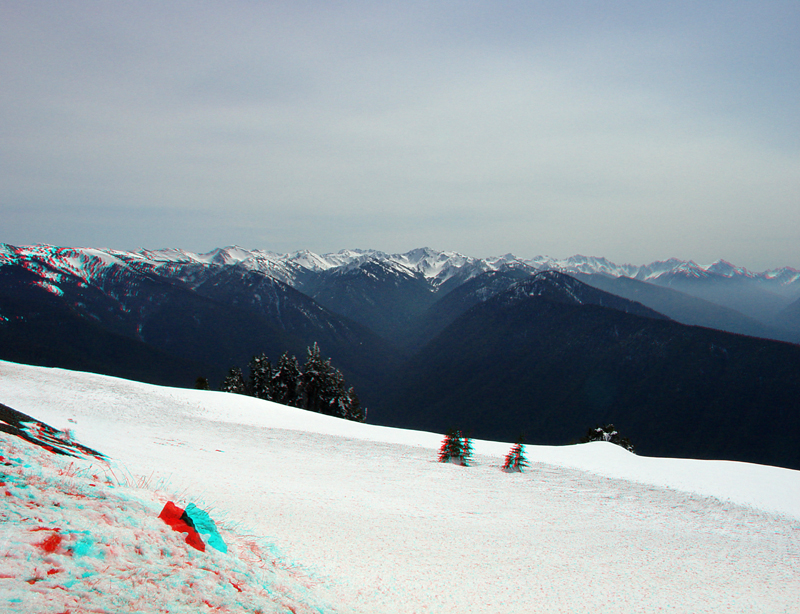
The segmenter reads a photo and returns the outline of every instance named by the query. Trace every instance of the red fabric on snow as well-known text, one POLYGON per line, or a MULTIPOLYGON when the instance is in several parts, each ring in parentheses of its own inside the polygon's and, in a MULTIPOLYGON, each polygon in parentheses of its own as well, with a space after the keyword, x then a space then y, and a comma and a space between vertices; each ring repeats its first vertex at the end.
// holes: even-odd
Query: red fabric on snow
POLYGON ((190 520, 183 509, 175 505, 172 501, 168 501, 158 516, 176 532, 187 533, 186 543, 200 551, 205 552, 205 545, 200 536, 192 525, 190 520))

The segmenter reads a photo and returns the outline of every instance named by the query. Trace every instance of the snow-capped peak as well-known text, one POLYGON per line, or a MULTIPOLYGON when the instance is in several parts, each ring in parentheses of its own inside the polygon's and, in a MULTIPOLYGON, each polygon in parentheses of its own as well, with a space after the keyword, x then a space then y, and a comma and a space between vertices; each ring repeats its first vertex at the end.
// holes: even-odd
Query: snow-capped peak
POLYGON ((215 250, 210 253, 214 254, 211 263, 219 265, 226 265, 239 263, 250 259, 254 256, 253 252, 237 246, 230 246, 215 250))
POLYGON ((800 270, 789 267, 784 267, 777 269, 767 271, 762 274, 765 279, 772 281, 776 281, 784 285, 787 285, 800 282, 800 270))
POLYGON ((157 250, 141 250, 137 253, 145 260, 153 262, 174 263, 185 263, 210 262, 216 253, 216 250, 208 254, 200 255, 180 249, 174 248, 168 248, 157 250))
POLYGON ((409 251, 408 253, 391 256, 392 259, 420 273, 426 278, 433 281, 435 285, 439 285, 448 279, 458 270, 468 265, 477 263, 477 260, 456 252, 444 252, 436 251, 426 247, 409 251))
POLYGON ((302 250, 287 255, 285 258, 289 261, 294 263, 306 269, 313 271, 321 271, 329 269, 337 265, 329 260, 314 253, 308 250, 302 250))
POLYGON ((752 274, 746 269, 742 267, 738 267, 725 260, 720 259, 704 268, 709 273, 720 275, 726 277, 752 277, 752 274))

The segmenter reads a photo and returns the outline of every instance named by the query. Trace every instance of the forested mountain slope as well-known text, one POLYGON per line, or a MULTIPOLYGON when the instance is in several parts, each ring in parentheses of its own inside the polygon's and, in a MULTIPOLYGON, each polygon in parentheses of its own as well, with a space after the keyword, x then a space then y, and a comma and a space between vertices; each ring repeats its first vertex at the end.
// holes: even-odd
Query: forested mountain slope
POLYGON ((513 440, 521 434, 534 443, 561 444, 578 439, 589 426, 611 422, 621 428, 643 454, 744 460, 800 468, 800 451, 795 444, 800 434, 800 346, 684 325, 647 314, 642 306, 631 302, 627 313, 609 298, 604 306, 592 294, 606 294, 561 274, 548 272, 522 282, 465 312, 408 362, 388 403, 372 416, 381 423, 437 431, 458 428, 481 438, 513 440))

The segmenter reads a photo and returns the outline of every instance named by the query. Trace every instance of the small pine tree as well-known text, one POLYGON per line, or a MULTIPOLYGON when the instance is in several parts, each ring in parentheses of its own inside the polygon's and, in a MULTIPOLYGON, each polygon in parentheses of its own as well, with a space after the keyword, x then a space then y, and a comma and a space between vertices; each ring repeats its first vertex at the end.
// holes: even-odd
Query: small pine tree
POLYGON ((450 429, 446 434, 439 451, 438 461, 443 463, 450 462, 454 462, 461 457, 462 449, 462 441, 459 432, 450 429))
POLYGON ((461 431, 450 429, 445 436, 439 451, 438 461, 444 463, 448 462, 464 466, 468 466, 472 456, 472 443, 470 437, 462 435, 461 431))
POLYGON ((524 455, 524 444, 521 437, 518 442, 514 444, 509 452, 506 456, 502 467, 503 471, 510 472, 522 472, 523 468, 528 466, 529 464, 524 455))
POLYGON ((210 390, 210 385, 207 379, 202 376, 198 376, 195 382, 195 389, 204 390, 210 390))
POLYGON ((225 377, 220 386, 220 391, 226 392, 230 392, 238 394, 247 394, 247 387, 241 369, 238 367, 232 367, 229 371, 228 375, 225 377))

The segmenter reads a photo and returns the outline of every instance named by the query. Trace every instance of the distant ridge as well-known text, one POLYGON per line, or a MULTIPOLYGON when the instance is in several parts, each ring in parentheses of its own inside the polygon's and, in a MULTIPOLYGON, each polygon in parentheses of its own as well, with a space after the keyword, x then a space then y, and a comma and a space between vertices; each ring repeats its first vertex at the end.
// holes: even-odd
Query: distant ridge
POLYGON ((601 274, 616 277, 626 277, 649 282, 668 276, 679 276, 696 279, 720 278, 757 280, 778 294, 800 297, 800 270, 788 266, 755 273, 722 260, 705 265, 674 258, 642 265, 616 264, 605 258, 575 255, 563 260, 541 255, 526 259, 510 254, 495 257, 475 258, 452 251, 439 251, 428 248, 417 248, 404 253, 391 254, 377 250, 347 249, 325 254, 316 254, 307 250, 284 253, 230 246, 199 254, 175 248, 131 252, 109 249, 60 247, 41 245, 18 247, 0 243, 0 263, 24 260, 36 260, 58 263, 74 272, 84 267, 95 266, 98 260, 109 264, 115 260, 155 270, 190 268, 197 265, 206 266, 238 265, 268 274, 290 284, 300 272, 317 272, 340 268, 353 268, 372 261, 386 262, 423 275, 434 286, 441 285, 454 276, 473 276, 483 272, 511 267, 523 267, 532 270, 556 270, 566 273, 601 274))
POLYGON ((425 247, 394 254, 371 249, 347 249, 320 255, 307 250, 284 253, 230 246, 199 254, 176 248, 130 252, 109 249, 56 247, 47 245, 20 247, 0 243, 0 264, 14 264, 43 277, 39 286, 56 294, 63 276, 75 277, 92 286, 113 283, 113 278, 127 271, 174 280, 194 290, 222 269, 232 267, 279 281, 313 298, 324 307, 370 327, 396 345, 410 346, 420 342, 419 326, 426 326, 427 311, 445 295, 489 271, 523 277, 544 270, 555 270, 575 276, 596 287, 636 300, 655 310, 666 309, 671 317, 685 324, 707 326, 731 332, 800 343, 800 331, 795 310, 788 307, 800 299, 800 270, 787 267, 756 273, 722 260, 706 265, 674 258, 644 265, 616 264, 605 258, 577 255, 561 260, 545 256, 523 259, 511 254, 487 258, 474 258, 452 251, 439 251, 425 247), (655 287, 664 288, 661 292, 647 289, 655 287), (396 288, 387 293, 390 283, 396 288))

